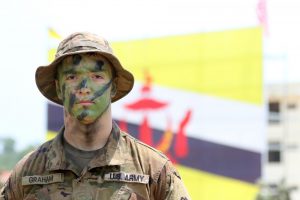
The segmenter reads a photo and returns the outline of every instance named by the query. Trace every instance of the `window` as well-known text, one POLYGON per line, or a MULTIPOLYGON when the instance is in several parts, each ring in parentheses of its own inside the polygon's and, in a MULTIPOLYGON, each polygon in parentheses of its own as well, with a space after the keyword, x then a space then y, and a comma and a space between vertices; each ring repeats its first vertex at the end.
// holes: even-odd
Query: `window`
POLYGON ((271 101, 273 102, 269 102, 268 109, 269 107, 269 123, 275 124, 276 123, 280 123, 280 102, 278 101, 271 101))
POLYGON ((297 108, 297 104, 295 103, 290 102, 287 104, 287 108, 291 110, 296 109, 297 108))
POLYGON ((280 142, 269 142, 268 147, 268 159, 269 163, 277 163, 281 162, 281 146, 280 142))

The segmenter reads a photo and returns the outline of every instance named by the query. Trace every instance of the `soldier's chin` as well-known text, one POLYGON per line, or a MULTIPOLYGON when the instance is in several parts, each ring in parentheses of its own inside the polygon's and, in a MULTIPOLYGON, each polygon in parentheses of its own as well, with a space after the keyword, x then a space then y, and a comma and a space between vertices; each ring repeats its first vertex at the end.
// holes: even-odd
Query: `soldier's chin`
POLYGON ((81 124, 88 125, 93 123, 97 120, 92 118, 86 117, 85 118, 80 120, 78 119, 81 124))

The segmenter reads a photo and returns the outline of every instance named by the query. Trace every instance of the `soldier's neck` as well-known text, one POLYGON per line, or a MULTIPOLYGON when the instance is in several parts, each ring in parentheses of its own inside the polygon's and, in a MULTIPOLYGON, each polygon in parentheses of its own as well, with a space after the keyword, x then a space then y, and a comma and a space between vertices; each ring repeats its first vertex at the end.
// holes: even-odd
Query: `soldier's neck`
POLYGON ((76 119, 66 114, 65 119, 65 126, 64 137, 68 143, 77 148, 81 150, 88 151, 96 150, 102 148, 106 143, 111 132, 112 128, 112 119, 110 106, 103 115, 98 119, 94 123, 87 125, 81 123, 76 119))

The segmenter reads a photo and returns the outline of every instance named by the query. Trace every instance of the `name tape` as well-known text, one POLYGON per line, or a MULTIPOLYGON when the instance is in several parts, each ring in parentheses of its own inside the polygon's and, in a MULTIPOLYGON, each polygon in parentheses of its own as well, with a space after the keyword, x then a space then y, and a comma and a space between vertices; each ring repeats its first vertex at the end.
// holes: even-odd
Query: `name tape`
POLYGON ((22 177, 22 185, 30 185, 41 184, 41 185, 53 183, 62 182, 64 181, 64 177, 62 173, 55 173, 57 174, 42 175, 38 175, 28 176, 22 177))
POLYGON ((115 181, 126 182, 137 183, 148 184, 149 182, 149 175, 145 175, 129 173, 121 172, 112 172, 104 175, 104 180, 109 181, 115 181))

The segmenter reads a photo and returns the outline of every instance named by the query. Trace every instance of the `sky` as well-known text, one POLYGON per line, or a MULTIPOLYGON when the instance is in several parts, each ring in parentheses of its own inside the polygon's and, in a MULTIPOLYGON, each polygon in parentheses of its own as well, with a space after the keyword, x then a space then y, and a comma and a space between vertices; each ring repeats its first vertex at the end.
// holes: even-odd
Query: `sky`
MULTIPOLYGON (((0 39, 1 47, 0 52, 2 64, 0 66, 2 91, 0 100, 2 115, 0 115, 0 138, 7 137, 12 137, 16 139, 18 148, 20 149, 30 144, 39 144, 45 140, 46 124, 46 99, 41 95, 36 87, 34 77, 35 71, 38 66, 47 64, 47 50, 50 46, 47 29, 51 27, 61 35, 66 36, 75 31, 87 31, 99 34, 111 41, 123 41, 133 39, 139 39, 172 35, 218 31, 258 26, 257 8, 258 0, 147 0, 112 0, 108 1, 94 0, 12 0, 1 2, 0 13, 0 22, 1 26, 0 39)), ((299 82, 300 78, 299 66, 300 62, 300 42, 299 38, 300 32, 300 2, 296 0, 267 0, 267 19, 268 25, 264 37, 264 84, 294 82, 299 82)))

